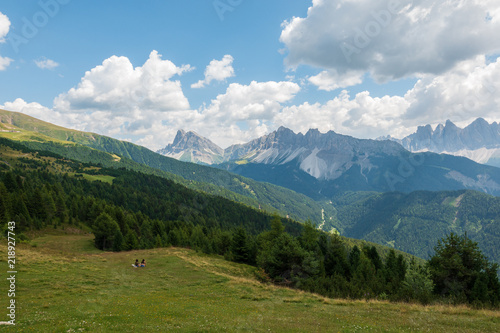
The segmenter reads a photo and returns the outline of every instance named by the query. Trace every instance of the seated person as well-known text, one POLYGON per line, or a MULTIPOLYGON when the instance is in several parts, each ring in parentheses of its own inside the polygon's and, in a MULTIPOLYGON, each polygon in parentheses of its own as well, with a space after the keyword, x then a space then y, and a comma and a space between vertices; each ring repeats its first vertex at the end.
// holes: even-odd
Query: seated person
POLYGON ((138 266, 140 265, 138 259, 136 259, 135 264, 131 265, 133 266, 136 267, 140 267, 138 266))
POLYGON ((143 259, 140 265, 140 267, 146 267, 146 263, 145 259, 143 259))

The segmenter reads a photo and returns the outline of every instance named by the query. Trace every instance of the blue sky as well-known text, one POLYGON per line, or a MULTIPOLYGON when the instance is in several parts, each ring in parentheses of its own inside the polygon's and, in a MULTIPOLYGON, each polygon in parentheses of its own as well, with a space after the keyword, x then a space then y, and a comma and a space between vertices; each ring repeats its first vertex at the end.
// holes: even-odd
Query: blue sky
POLYGON ((212 0, 146 1, 43 0, 39 1, 4 1, 0 6, 0 84, 0 106, 64 126, 116 137, 157 149, 171 142, 177 129, 194 130, 224 147, 232 143, 247 141, 284 125, 297 132, 312 128, 369 138, 390 134, 400 136, 411 133, 418 125, 439 123, 449 119, 463 125, 478 117, 498 122, 500 63, 497 59, 500 49, 499 31, 500 5, 495 1, 469 1, 464 5, 456 2, 390 0, 386 2, 319 0, 312 1, 212 0), (470 31, 480 32, 479 38, 470 31))

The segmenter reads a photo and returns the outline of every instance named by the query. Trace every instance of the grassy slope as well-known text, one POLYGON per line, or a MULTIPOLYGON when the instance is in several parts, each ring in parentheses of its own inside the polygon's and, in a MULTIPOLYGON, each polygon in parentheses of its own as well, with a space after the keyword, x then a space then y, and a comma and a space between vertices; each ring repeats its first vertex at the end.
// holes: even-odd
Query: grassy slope
MULTIPOLYGON (((202 255, 186 249, 170 248, 116 253, 100 252, 92 246, 92 236, 67 229, 64 233, 54 230, 49 234, 40 235, 30 242, 37 247, 18 243, 17 250, 16 311, 18 324, 14 327, 1 327, 2 332, 128 332, 132 331, 157 332, 175 331, 186 332, 254 331, 259 332, 350 332, 359 331, 394 332, 419 330, 437 332, 495 332, 500 324, 500 311, 471 310, 465 307, 423 306, 372 301, 333 300, 306 293, 258 283, 252 276, 252 267, 225 261, 218 257, 202 255), (147 259, 148 267, 144 269, 133 269, 130 264, 136 259, 147 259)), ((0 243, 0 271, 6 272, 6 243, 4 239, 0 243)), ((1 297, 0 308, 6 309, 8 299, 1 297)), ((7 283, 4 279, 0 288, 6 291, 7 283)))
POLYGON ((43 149, 53 151, 66 157, 86 162, 94 162, 98 159, 104 165, 110 167, 125 167, 138 171, 155 174, 173 180, 191 188, 222 196, 248 205, 256 208, 260 206, 264 209, 271 212, 278 212, 300 221, 310 219, 317 224, 321 224, 321 209, 324 208, 326 217, 335 217, 335 209, 329 205, 316 202, 306 196, 272 184, 262 183, 218 169, 178 161, 155 153, 146 148, 93 133, 82 132, 57 126, 20 113, 0 110, 0 137, 23 142, 33 149, 43 149), (121 161, 115 154, 122 156, 121 161))

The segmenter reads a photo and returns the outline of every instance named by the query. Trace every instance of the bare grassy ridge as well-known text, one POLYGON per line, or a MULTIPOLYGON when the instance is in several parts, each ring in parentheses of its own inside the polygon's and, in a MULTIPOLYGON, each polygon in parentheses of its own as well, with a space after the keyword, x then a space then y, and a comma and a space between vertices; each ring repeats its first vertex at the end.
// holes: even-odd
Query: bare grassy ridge
MULTIPOLYGON (((18 244, 17 248, 16 327, 0 326, 1 332, 231 332, 235 331, 276 332, 356 332, 360 331, 385 332, 419 331, 436 332, 498 332, 500 325, 500 312, 440 305, 428 306, 371 301, 358 301, 330 299, 307 293, 259 283, 254 279, 252 267, 226 261, 219 257, 203 255, 187 249, 170 248, 114 253, 97 251, 92 245, 93 236, 75 229, 37 235, 29 244, 18 244), (148 268, 132 268, 131 263, 144 258, 148 261, 148 268)), ((7 281, 2 277, 0 284, 0 309, 7 309, 7 281)), ((0 271, 4 277, 6 270, 6 243, 3 239, 0 243, 0 271)), ((5 310, 0 310, 0 322, 7 319, 5 310)))

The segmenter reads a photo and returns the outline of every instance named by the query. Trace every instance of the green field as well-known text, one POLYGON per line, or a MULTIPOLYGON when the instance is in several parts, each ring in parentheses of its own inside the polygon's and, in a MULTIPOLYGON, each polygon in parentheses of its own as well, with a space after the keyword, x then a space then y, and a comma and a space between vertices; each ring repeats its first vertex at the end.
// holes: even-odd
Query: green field
MULTIPOLYGON (((47 234, 34 235, 30 243, 17 244, 16 309, 16 327, 0 326, 2 332, 230 332, 236 331, 277 332, 391 332, 414 331, 447 332, 498 332, 500 325, 500 312, 439 305, 427 306, 377 301, 357 301, 328 299, 320 296, 260 283, 253 278, 253 267, 226 261, 219 257, 203 255, 187 249, 169 248, 115 253, 98 251, 93 245, 93 236, 78 230, 66 228, 64 232, 60 230, 53 230, 47 234), (147 268, 132 268, 131 263, 144 258, 149 262, 147 268)), ((2 277, 0 307, 5 314, 0 314, 0 321, 6 320, 7 294, 8 284, 2 277)), ((7 270, 6 239, 0 242, 0 271, 4 277, 7 270)))

